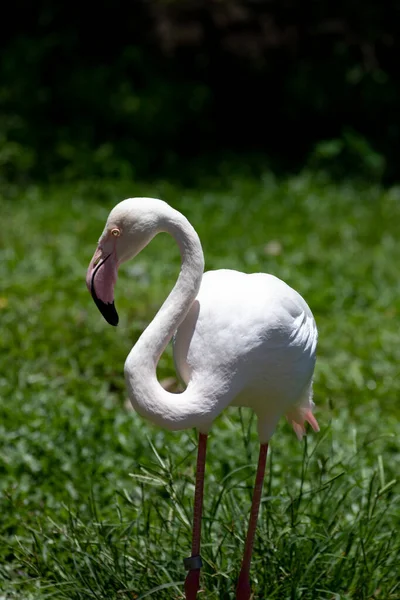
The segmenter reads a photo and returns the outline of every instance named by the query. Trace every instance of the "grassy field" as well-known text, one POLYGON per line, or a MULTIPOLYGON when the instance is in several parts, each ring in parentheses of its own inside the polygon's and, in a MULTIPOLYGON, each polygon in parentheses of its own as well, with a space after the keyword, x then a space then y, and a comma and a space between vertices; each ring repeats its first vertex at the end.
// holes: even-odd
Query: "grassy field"
MULTIPOLYGON (((314 312, 320 335, 314 394, 321 431, 300 443, 283 418, 272 440, 252 572, 254 600, 292 600, 399 599, 400 503, 398 476, 400 469, 400 235, 400 189, 383 190, 366 185, 333 185, 306 174, 287 180, 235 180, 220 189, 185 190, 160 182, 152 186, 133 183, 102 182, 51 188, 29 188, 1 199, 0 270, 0 599, 183 599, 183 558, 190 554, 190 524, 196 453, 196 432, 167 433, 143 421, 127 405, 123 374, 124 357, 170 291, 179 269, 179 254, 171 238, 160 234, 137 259, 121 268, 115 294, 121 322, 117 329, 107 326, 85 288, 85 272, 109 211, 118 200, 138 194, 161 197, 186 214, 202 238, 207 270, 221 267, 270 272, 284 279, 304 296, 314 312)), ((202 552, 205 564, 201 597, 207 600, 233 600, 246 527, 258 450, 255 423, 250 414, 230 408, 216 422, 209 440, 202 552)), ((175 377, 170 348, 158 365, 160 381, 175 377)))

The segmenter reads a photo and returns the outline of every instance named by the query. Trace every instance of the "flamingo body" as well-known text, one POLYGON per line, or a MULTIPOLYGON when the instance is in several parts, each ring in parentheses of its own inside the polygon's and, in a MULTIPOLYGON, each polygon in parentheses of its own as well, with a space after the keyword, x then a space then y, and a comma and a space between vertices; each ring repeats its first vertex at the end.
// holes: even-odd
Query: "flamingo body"
POLYGON ((176 368, 185 384, 198 380, 205 390, 200 397, 205 403, 215 401, 215 409, 210 417, 215 418, 227 405, 251 407, 257 415, 260 441, 265 442, 269 440, 281 415, 287 413, 289 420, 293 421, 296 432, 301 438, 304 420, 310 417, 313 405, 311 384, 315 363, 317 339, 317 331, 314 318, 307 304, 297 292, 275 276, 260 273, 247 274, 232 270, 217 270, 204 273, 199 292, 186 317, 179 327, 174 337, 174 356, 176 368))

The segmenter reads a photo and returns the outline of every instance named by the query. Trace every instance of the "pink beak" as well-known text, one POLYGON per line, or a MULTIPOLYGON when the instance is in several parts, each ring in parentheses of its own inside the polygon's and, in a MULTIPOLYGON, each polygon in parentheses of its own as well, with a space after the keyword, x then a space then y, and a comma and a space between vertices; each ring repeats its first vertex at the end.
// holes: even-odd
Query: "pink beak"
POLYGON ((116 326, 119 320, 117 312, 114 303, 114 288, 117 278, 117 263, 115 249, 109 253, 105 253, 101 246, 98 246, 88 267, 86 277, 86 284, 96 304, 106 321, 111 325, 116 326))

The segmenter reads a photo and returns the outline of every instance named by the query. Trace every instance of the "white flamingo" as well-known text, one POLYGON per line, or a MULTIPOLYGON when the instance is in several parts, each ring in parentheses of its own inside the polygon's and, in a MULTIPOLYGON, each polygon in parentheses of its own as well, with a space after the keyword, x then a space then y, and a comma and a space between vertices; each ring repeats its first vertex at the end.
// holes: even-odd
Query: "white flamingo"
POLYGON ((204 273, 204 256, 198 235, 185 217, 161 200, 149 198, 131 198, 118 203, 110 213, 87 272, 87 285, 101 313, 111 325, 117 325, 118 317, 114 304, 114 289, 119 265, 138 254, 159 232, 167 232, 176 239, 182 258, 180 274, 174 287, 159 311, 130 352, 125 363, 124 372, 130 399, 137 412, 159 426, 174 430, 196 427, 199 434, 193 525, 192 554, 184 563, 188 572, 185 583, 186 600, 195 600, 199 586, 201 562, 200 553, 200 535, 207 436, 214 419, 229 405, 251 407, 257 416, 260 453, 244 554, 236 592, 236 600, 249 600, 251 593, 249 574, 269 442, 280 417, 285 414, 300 440, 305 432, 305 420, 318 432, 318 423, 313 415, 312 386, 317 340, 317 328, 309 307, 299 294, 275 276, 260 273, 248 274, 232 270, 217 270, 204 273), (168 393, 157 381, 156 365, 172 337, 176 368, 187 387, 181 394, 168 393))

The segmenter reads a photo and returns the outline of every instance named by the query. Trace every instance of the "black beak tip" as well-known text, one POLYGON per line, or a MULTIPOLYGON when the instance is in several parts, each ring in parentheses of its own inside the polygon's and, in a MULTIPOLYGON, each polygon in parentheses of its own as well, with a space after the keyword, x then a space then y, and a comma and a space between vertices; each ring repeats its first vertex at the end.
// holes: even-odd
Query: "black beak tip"
POLYGON ((119 317, 115 307, 114 302, 110 303, 105 303, 98 299, 99 298, 94 297, 94 300, 99 310, 105 319, 109 324, 113 326, 117 326, 119 322, 119 317))

